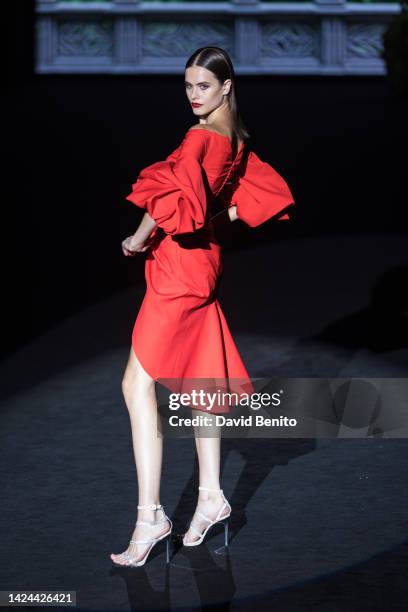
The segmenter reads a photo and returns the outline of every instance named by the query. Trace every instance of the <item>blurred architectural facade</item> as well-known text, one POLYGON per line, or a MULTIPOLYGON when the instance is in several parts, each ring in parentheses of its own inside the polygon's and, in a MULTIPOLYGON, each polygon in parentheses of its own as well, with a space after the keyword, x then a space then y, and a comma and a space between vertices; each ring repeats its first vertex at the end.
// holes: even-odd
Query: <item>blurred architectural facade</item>
POLYGON ((224 47, 231 54, 237 74, 385 75, 384 61, 381 57, 384 31, 389 23, 401 10, 400 4, 395 2, 346 2, 342 0, 316 0, 312 2, 282 2, 250 0, 212 1, 146 2, 138 0, 78 1, 36 0, 36 73, 113 73, 132 74, 155 73, 181 74, 186 58, 198 47, 212 45, 224 47))

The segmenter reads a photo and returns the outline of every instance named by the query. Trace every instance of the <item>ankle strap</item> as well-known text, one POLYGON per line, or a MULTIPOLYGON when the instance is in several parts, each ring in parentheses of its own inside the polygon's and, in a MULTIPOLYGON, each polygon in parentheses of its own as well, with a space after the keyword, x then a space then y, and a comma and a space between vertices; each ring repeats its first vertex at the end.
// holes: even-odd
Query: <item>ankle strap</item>
POLYGON ((208 488, 203 486, 199 486, 198 489, 200 490, 213 491, 217 491, 222 493, 224 491, 221 489, 216 489, 208 488))
POLYGON ((137 505, 137 509, 150 509, 154 510, 161 509, 163 505, 159 504, 151 504, 149 505, 137 505))

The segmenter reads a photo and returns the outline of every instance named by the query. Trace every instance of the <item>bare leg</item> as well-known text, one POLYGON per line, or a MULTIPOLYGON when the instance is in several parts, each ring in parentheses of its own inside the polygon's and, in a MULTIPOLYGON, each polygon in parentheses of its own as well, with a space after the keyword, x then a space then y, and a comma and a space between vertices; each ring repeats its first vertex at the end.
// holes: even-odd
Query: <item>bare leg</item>
MULTIPOLYGON (((214 489, 220 489, 220 459, 221 431, 220 427, 214 426, 212 430, 213 437, 202 437, 203 428, 195 427, 195 440, 199 464, 199 485, 214 489)), ((214 491, 205 491, 199 490, 197 510, 214 521, 224 502, 222 494, 214 491)), ((195 513, 191 523, 198 531, 203 532, 209 523, 204 519, 195 513)), ((200 538, 191 528, 186 533, 184 538, 186 542, 192 542, 200 538)), ((230 509, 226 507, 223 512, 222 516, 227 515, 230 509)), ((193 415, 202 414, 202 411, 193 411, 193 415)))
MULTIPOLYGON (((122 390, 130 418, 134 453, 137 473, 139 498, 138 505, 160 504, 160 484, 163 448, 163 438, 157 432, 157 404, 154 380, 145 372, 131 347, 129 358, 122 382, 122 390)), ((137 525, 131 539, 142 540, 147 540, 158 537, 168 531, 170 527, 168 519, 155 526, 137 525)), ((136 544, 130 543, 127 552, 134 561, 142 559, 151 547, 147 544, 136 544)), ((138 509, 137 520, 148 521, 159 521, 164 515, 163 510, 138 509)), ((127 561, 123 553, 116 555, 112 553, 111 558, 117 563, 126 565, 127 561)))

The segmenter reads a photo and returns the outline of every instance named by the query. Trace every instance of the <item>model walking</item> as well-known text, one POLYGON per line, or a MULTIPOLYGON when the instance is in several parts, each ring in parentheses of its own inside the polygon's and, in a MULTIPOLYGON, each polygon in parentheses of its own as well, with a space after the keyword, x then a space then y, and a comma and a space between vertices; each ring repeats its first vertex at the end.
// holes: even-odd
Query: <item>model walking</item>
MULTIPOLYGON (((222 270, 221 248, 214 233, 215 221, 211 219, 218 210, 225 211, 216 217, 217 222, 241 220, 253 228, 272 217, 288 219, 286 209, 294 203, 289 187, 281 176, 246 146, 248 135, 238 112, 234 70, 228 54, 219 47, 206 47, 197 50, 187 61, 185 72, 185 87, 188 100, 199 122, 188 130, 179 147, 165 159, 142 169, 127 199, 146 211, 136 233, 123 241, 122 248, 126 257, 147 251, 145 270, 147 289, 133 329, 131 349, 122 384, 123 393, 130 417, 138 484, 139 501, 136 525, 127 550, 110 556, 115 564, 138 566, 143 565, 156 542, 170 537, 172 524, 160 503, 160 486, 163 440, 157 436, 157 407, 155 384, 158 378, 249 378, 216 296, 218 283, 222 270)), ((196 511, 182 541, 186 547, 200 544, 211 525, 228 517, 232 510, 220 487, 220 437, 202 438, 195 436, 199 465, 199 492, 196 511)))

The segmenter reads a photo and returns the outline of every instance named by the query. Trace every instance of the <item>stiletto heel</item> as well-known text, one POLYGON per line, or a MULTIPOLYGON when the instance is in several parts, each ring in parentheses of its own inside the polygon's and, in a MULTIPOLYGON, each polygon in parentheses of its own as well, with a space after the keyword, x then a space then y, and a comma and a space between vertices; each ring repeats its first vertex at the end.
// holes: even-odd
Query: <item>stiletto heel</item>
POLYGON ((224 525, 224 536, 225 546, 228 547, 228 517, 230 516, 232 509, 225 497, 222 489, 212 489, 202 486, 198 486, 199 490, 213 491, 220 492, 222 495, 224 502, 215 519, 213 520, 197 510, 196 512, 200 517, 209 522, 209 524, 202 533, 190 523, 190 528, 200 539, 190 542, 186 542, 185 539, 186 534, 184 534, 183 541, 183 546, 196 546, 202 543, 209 529, 214 525, 220 523, 224 525), (227 515, 221 516, 225 508, 230 509, 227 515))
POLYGON ((156 510, 160 509, 163 513, 164 516, 158 521, 154 522, 144 521, 136 521, 136 525, 145 525, 151 527, 155 526, 167 520, 170 524, 170 528, 168 531, 157 538, 153 538, 149 540, 135 540, 131 539, 129 543, 138 544, 149 544, 151 545, 147 550, 144 556, 140 560, 135 561, 126 550, 123 555, 127 561, 127 564, 116 563, 112 558, 113 565, 124 567, 142 567, 146 562, 150 553, 156 544, 162 540, 166 540, 166 563, 169 563, 170 559, 170 537, 173 525, 171 519, 165 514, 163 506, 160 504, 152 504, 143 506, 138 505, 136 509, 151 509, 156 510))
POLYGON ((229 527, 229 519, 227 518, 224 522, 224 537, 225 547, 228 547, 229 545, 228 541, 229 527))
POLYGON ((166 538, 166 563, 167 565, 170 561, 170 536, 169 534, 166 538))

